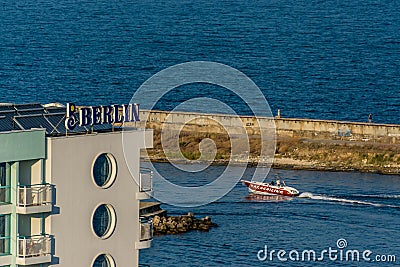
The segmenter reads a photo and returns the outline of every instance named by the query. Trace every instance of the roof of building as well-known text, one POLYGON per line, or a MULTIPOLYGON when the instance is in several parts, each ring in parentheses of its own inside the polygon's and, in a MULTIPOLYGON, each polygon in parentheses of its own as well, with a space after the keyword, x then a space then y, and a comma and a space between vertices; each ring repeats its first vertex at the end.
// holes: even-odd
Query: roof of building
POLYGON ((83 127, 78 125, 74 130, 67 130, 64 123, 66 116, 66 107, 60 104, 42 105, 38 103, 22 104, 13 104, 5 103, 0 105, 0 132, 19 130, 29 130, 33 128, 44 128, 46 131, 46 135, 51 136, 63 135, 72 133, 73 134, 108 131, 112 130, 112 124, 101 124, 88 127, 84 126, 83 127))

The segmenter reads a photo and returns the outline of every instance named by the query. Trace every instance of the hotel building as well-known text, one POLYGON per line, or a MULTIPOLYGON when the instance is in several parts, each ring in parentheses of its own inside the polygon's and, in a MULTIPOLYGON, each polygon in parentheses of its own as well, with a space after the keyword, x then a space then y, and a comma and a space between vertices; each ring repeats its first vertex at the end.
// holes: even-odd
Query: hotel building
POLYGON ((123 129, 109 125, 77 126, 72 132, 65 127, 66 107, 54 106, 46 107, 39 104, 27 104, 23 105, 0 105, 0 266, 22 266, 45 267, 49 266, 68 267, 116 267, 139 266, 139 250, 150 247, 152 238, 152 223, 139 217, 139 201, 148 198, 152 195, 152 171, 140 169, 140 150, 152 146, 152 131, 140 129, 123 129), (129 158, 125 157, 124 150, 129 152, 129 158), (122 143, 122 138, 128 141, 122 143))

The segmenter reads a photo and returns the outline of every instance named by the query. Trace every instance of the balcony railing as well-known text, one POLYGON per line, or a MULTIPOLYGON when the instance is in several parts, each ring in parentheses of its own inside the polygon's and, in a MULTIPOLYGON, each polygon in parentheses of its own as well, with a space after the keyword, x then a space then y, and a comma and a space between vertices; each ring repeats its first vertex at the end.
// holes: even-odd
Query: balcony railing
POLYGON ((51 254, 51 247, 52 237, 48 235, 36 235, 34 236, 29 236, 27 237, 23 236, 19 236, 18 239, 18 252, 17 257, 21 258, 36 257, 45 256, 51 254))
POLYGON ((10 188, 12 187, 8 186, 0 186, 0 204, 9 203, 10 203, 10 194, 11 190, 10 188))
POLYGON ((145 168, 140 168, 139 190, 142 192, 151 192, 153 189, 153 172, 151 169, 145 168))
POLYGON ((152 240, 153 236, 153 226, 152 221, 146 218, 140 218, 140 241, 147 241, 152 240))
POLYGON ((53 189, 52 185, 48 184, 39 184, 37 185, 26 185, 28 186, 22 185, 18 186, 18 206, 23 207, 38 206, 52 204, 52 189, 53 189))

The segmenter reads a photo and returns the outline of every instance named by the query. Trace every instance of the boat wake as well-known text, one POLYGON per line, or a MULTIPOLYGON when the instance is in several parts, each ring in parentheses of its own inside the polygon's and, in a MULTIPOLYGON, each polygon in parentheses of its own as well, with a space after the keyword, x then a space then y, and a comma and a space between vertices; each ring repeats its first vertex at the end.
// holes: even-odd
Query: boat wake
MULTIPOLYGON (((400 208, 400 206, 393 205, 387 204, 375 203, 366 201, 356 200, 338 197, 322 195, 315 195, 309 192, 308 192, 301 193, 298 197, 301 198, 306 198, 316 200, 345 203, 350 204, 363 205, 379 207, 383 207, 400 208)), ((387 198, 400 198, 400 196, 396 195, 394 196, 388 195, 384 195, 386 199, 387 198)), ((374 197, 382 198, 383 195, 377 195, 374 197)), ((363 197, 372 197, 372 195, 366 195, 363 197)), ((356 196, 360 198, 361 195, 356 196)))
POLYGON ((370 195, 366 195, 360 194, 362 195, 355 195, 355 197, 369 198, 374 199, 400 199, 400 195, 390 195, 384 194, 370 195))

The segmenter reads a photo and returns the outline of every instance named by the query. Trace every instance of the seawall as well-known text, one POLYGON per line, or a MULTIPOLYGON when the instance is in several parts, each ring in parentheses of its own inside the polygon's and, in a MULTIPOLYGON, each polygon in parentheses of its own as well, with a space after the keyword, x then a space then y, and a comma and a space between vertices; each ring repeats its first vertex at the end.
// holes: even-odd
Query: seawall
MULTIPOLYGON (((206 138, 212 139, 216 145, 217 151, 214 162, 223 164, 229 161, 231 149, 230 138, 243 139, 243 134, 249 137, 250 150, 244 152, 249 152, 249 162, 255 164, 263 160, 259 152, 264 148, 261 144, 261 133, 269 133, 276 132, 276 140, 275 155, 273 161, 274 167, 321 170, 356 171, 400 174, 400 125, 337 121, 290 118, 257 118, 250 116, 234 116, 230 115, 183 112, 151 111, 141 110, 141 122, 132 123, 132 126, 150 128, 154 129, 154 149, 148 151, 149 159, 162 161, 167 158, 163 149, 165 143, 161 143, 161 129, 167 129, 167 133, 176 132, 173 138, 179 138, 179 148, 186 159, 191 160, 200 158, 199 143, 206 138)), ((247 154, 239 157, 238 162, 247 160, 247 154)), ((175 155, 168 155, 169 159, 173 159, 175 155)), ((169 142, 168 137, 162 141, 169 142)), ((271 162, 266 159, 266 163, 271 162)))
POLYGON ((180 112, 154 111, 142 110, 140 115, 142 121, 136 125, 144 126, 145 121, 148 127, 159 129, 166 123, 177 129, 181 129, 184 124, 189 131, 191 126, 198 131, 206 133, 223 133, 227 131, 238 134, 243 132, 238 129, 243 127, 247 130, 248 134, 259 135, 262 130, 271 126, 271 122, 274 122, 277 136, 299 137, 303 137, 319 139, 345 140, 360 141, 368 141, 388 143, 395 143, 400 142, 400 125, 392 124, 382 124, 354 122, 292 118, 268 118, 264 117, 258 118, 251 116, 240 116, 240 123, 236 116, 220 114, 213 114, 180 112), (225 131, 222 125, 225 125, 225 131))

